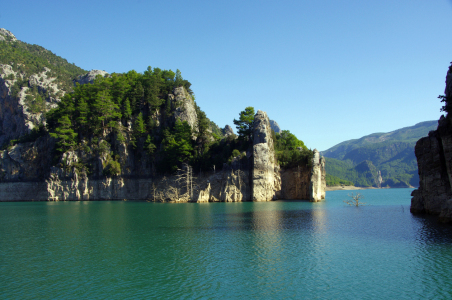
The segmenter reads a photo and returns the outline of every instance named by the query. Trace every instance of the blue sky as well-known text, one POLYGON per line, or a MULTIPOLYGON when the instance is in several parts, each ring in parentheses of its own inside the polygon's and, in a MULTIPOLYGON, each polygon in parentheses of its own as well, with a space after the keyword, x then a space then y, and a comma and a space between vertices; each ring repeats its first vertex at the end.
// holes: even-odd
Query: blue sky
POLYGON ((0 27, 10 30, 19 40, 42 46, 87 70, 98 69, 110 72, 144 71, 149 66, 175 70, 180 69, 184 78, 190 81, 198 104, 214 122, 223 127, 227 124, 233 126, 233 121, 247 105, 264 111, 284 129, 290 130, 310 148, 325 150, 340 142, 376 132, 387 132, 421 122, 439 119, 441 103, 436 97, 444 92, 446 71, 452 59, 452 2, 445 0, 375 0, 245 1, 133 1, 26 1, 16 0, 3 2, 0 14, 0 27))

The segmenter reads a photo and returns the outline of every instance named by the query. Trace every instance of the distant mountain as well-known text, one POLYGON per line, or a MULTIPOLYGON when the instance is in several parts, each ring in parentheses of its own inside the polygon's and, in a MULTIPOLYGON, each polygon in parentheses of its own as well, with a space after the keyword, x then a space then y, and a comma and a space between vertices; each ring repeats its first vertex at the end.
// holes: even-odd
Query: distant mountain
POLYGON ((400 129, 387 133, 376 133, 365 136, 361 138, 345 141, 326 150, 321 152, 326 158, 326 173, 344 180, 348 180, 359 186, 388 186, 393 187, 414 186, 418 186, 419 182, 418 172, 416 160, 414 153, 414 147, 417 140, 424 136, 427 136, 429 131, 437 129, 437 121, 425 121, 417 124, 413 126, 400 129), (361 166, 364 161, 367 166, 365 171, 361 166), (381 179, 379 176, 378 171, 381 171, 381 179))

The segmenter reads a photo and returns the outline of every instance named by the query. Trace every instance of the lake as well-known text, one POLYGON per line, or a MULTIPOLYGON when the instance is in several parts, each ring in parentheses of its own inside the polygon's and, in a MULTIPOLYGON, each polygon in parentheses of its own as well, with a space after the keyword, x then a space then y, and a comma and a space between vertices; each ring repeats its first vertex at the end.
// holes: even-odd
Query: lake
POLYGON ((399 299, 452 298, 452 226, 437 224, 434 218, 415 216, 409 212, 412 189, 359 190, 368 206, 352 207, 343 203, 350 191, 327 191, 325 202, 288 201, 229 203, 153 203, 128 201, 118 202, 42 202, 0 203, 0 299, 51 298, 80 299, 168 298, 199 299, 217 298, 340 299, 399 299))

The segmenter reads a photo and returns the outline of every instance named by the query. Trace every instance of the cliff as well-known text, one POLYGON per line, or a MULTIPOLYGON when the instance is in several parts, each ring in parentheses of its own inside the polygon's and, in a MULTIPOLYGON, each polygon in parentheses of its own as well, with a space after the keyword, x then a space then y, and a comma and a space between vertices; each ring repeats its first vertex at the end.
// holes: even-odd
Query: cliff
MULTIPOLYGON (((416 144, 415 149, 415 153, 417 160, 420 180, 419 184, 419 188, 413 191, 410 212, 417 214, 427 214, 438 215, 441 222, 452 222, 452 117, 449 113, 446 117, 442 116, 438 122, 438 127, 436 131, 431 131, 428 136, 420 139, 416 144)), ((446 99, 452 99, 452 71, 450 67, 446 77, 446 84, 445 93, 446 99)))
MULTIPOLYGON (((237 137, 229 126, 222 130, 210 120, 195 102, 190 82, 182 78, 181 72, 148 67, 142 74, 135 71, 109 74, 100 70, 85 71, 42 47, 21 42, 9 31, 0 28, 0 45, 2 49, 0 66, 0 201, 41 200, 114 200, 127 199, 186 202, 227 201, 267 201, 281 198, 283 184, 278 161, 281 150, 279 135, 274 136, 267 113, 260 111, 253 117, 255 109, 250 107, 244 121, 247 133, 239 132, 237 137), (279 152, 275 154, 275 144, 279 152)), ((312 151, 292 146, 286 149, 283 165, 303 165, 303 184, 309 187, 304 193, 294 196, 313 201, 321 200, 324 175, 319 156, 311 162, 312 151)), ((302 142, 293 136, 294 141, 302 142)))
POLYGON ((186 164, 174 176, 152 176, 144 161, 139 159, 140 166, 133 166, 137 161, 132 153, 124 147, 120 155, 122 164, 129 170, 140 170, 141 178, 128 175, 109 177, 101 177, 107 157, 102 155, 97 158, 99 162, 90 177, 76 168, 81 161, 96 159, 81 151, 66 152, 60 160, 65 162, 62 167, 53 166, 51 161, 54 139, 47 137, 41 137, 34 142, 17 144, 2 152, 0 160, 1 168, 0 201, 38 201, 119 200, 128 199, 164 202, 226 202, 249 201, 268 201, 278 199, 303 199, 313 201, 319 201, 325 198, 325 180, 324 159, 320 158, 318 150, 314 150, 314 155, 310 164, 293 169, 280 169, 276 161, 268 116, 265 112, 259 111, 255 116, 253 136, 254 136, 251 168, 241 167, 239 163, 232 162, 231 167, 218 171, 193 176, 193 168, 186 164))

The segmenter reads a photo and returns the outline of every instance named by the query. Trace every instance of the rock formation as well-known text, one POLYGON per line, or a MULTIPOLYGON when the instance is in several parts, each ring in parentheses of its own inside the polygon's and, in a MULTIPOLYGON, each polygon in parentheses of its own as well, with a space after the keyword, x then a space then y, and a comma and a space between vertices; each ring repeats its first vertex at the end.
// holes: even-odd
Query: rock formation
POLYGON ((314 149, 314 154, 312 160, 312 166, 310 179, 309 192, 309 196, 311 201, 318 201, 325 198, 326 182, 325 161, 323 157, 320 157, 319 151, 316 149, 314 149))
POLYGON ((276 198, 275 197, 276 192, 280 190, 280 177, 277 166, 277 162, 275 156, 273 141, 269 119, 266 113, 259 110, 254 117, 254 126, 253 135, 254 139, 253 144, 252 195, 252 201, 269 201, 276 198))
POLYGON ((17 39, 14 34, 13 34, 9 31, 3 28, 0 28, 0 41, 17 41, 17 39))
POLYGON ((198 131, 197 118, 196 109, 195 108, 194 101, 190 95, 185 89, 184 87, 178 87, 174 89, 174 94, 169 94, 168 97, 173 103, 173 107, 175 107, 175 114, 174 112, 175 119, 178 119, 182 121, 186 121, 195 132, 198 131))
MULTIPOLYGON (((134 132, 132 119, 125 121, 116 128, 121 134, 114 133, 112 128, 104 128, 100 136, 80 136, 77 146, 57 155, 54 151, 57 140, 44 131, 32 130, 38 126, 45 125, 47 111, 55 107, 65 94, 72 91, 73 86, 93 83, 96 76, 109 77, 106 71, 94 70, 82 75, 83 70, 54 55, 49 51, 49 64, 36 65, 32 68, 22 68, 17 63, 3 62, 0 66, 0 145, 3 149, 0 153, 0 201, 41 200, 106 200, 136 199, 158 201, 194 202, 221 201, 229 202, 242 201, 267 201, 281 198, 282 190, 281 171, 276 160, 271 129, 280 132, 277 122, 270 121, 265 112, 260 111, 255 115, 253 149, 234 158, 221 171, 203 175, 190 181, 190 185, 179 182, 175 177, 156 177, 155 167, 156 161, 164 158, 145 154, 141 146, 140 150, 130 147, 134 132), (65 65, 68 71, 53 70, 53 65, 65 65), (117 167, 115 173, 107 173, 113 161, 117 167)), ((143 105, 139 108, 155 130, 147 138, 161 141, 162 129, 171 128, 177 120, 186 121, 191 127, 194 140, 198 129, 197 107, 186 87, 180 86, 173 89, 171 93, 159 96, 159 100, 166 101, 164 109, 143 105)), ((295 193, 294 198, 316 200, 321 199, 321 187, 322 169, 305 167, 299 183, 304 192, 295 193)), ((5 29, 0 29, 0 41, 28 48, 27 44, 17 40, 13 34, 5 29)), ((232 128, 227 125, 222 132, 231 140, 235 137, 232 128)), ((28 54, 34 57, 36 50, 29 50, 28 54)), ((48 50, 39 49, 39 54, 48 50)), ((312 164, 317 166, 320 162, 312 164)))
POLYGON ((276 133, 280 133, 281 131, 280 127, 276 121, 272 120, 270 120, 270 125, 272 130, 276 133))
POLYGON ((234 134, 233 129, 232 130, 231 126, 227 125, 223 128, 225 129, 222 129, 224 137, 225 135, 226 137, 231 135, 234 134))
MULTIPOLYGON (((411 209, 411 213, 424 213, 428 214, 439 215, 439 220, 443 222, 452 222, 452 118, 450 114, 446 117, 442 116, 438 122, 438 127, 436 131, 431 131, 428 136, 421 139, 416 143, 415 149, 415 153, 417 160, 420 180, 418 189, 412 192, 411 209)), ((452 71, 450 67, 446 77, 445 97, 452 100, 452 71)))
POLYGON ((78 76, 74 83, 75 84, 76 82, 82 85, 82 84, 93 83, 94 79, 99 75, 103 77, 108 76, 110 75, 105 71, 99 70, 92 70, 87 73, 88 74, 78 76))
POLYGON ((238 157, 234 159, 229 168, 225 167, 222 171, 193 178, 190 184, 177 180, 177 176, 165 177, 152 176, 145 158, 135 160, 132 152, 128 152, 126 147, 119 153, 124 172, 121 176, 111 178, 103 176, 103 169, 107 159, 106 155, 100 155, 96 166, 89 178, 83 170, 78 170, 74 167, 81 161, 96 159, 80 150, 67 152, 61 157, 62 167, 52 167, 52 152, 55 140, 46 136, 42 137, 31 143, 21 143, 1 152, 0 161, 0 201, 39 201, 51 200, 55 201, 88 200, 116 200, 131 199, 164 202, 211 202, 268 201, 276 199, 303 199, 313 201, 318 201, 325 198, 325 180, 324 159, 320 157, 319 152, 314 149, 314 156, 310 164, 296 168, 280 170, 276 161, 268 116, 265 112, 259 111, 255 114, 253 150, 250 168, 240 164, 238 157), (136 177, 133 172, 139 173, 142 177, 136 177))

